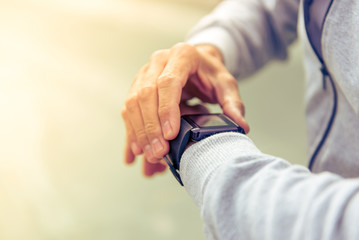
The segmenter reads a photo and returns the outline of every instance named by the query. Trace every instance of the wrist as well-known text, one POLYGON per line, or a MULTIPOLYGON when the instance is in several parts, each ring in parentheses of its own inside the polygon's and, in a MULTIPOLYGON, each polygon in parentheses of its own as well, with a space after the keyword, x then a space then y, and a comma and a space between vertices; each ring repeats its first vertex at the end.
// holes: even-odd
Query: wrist
POLYGON ((185 149, 189 148, 189 142, 198 142, 206 138, 215 134, 226 132, 235 132, 244 134, 244 130, 238 125, 225 115, 221 114, 196 114, 192 115, 183 115, 181 118, 181 125, 180 130, 176 138, 170 141, 170 152, 164 157, 171 171, 174 175, 180 184, 183 185, 179 174, 180 168, 180 163, 183 152, 184 153, 185 149))
POLYGON ((238 161, 244 162, 247 161, 251 161, 252 157, 262 153, 255 147, 253 142, 245 135, 231 132, 226 132, 213 135, 197 143, 185 151, 181 160, 180 167, 180 175, 186 189, 193 198, 198 206, 202 206, 202 197, 204 192, 204 188, 213 176, 213 173, 221 167, 229 162, 239 163, 238 161))

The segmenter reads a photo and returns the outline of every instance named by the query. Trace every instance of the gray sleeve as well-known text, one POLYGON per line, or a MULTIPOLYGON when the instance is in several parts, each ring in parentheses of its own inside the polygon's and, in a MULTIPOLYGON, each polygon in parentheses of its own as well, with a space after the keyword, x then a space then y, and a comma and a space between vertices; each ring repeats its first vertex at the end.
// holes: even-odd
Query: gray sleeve
POLYGON ((186 150, 181 160, 180 172, 185 188, 199 207, 205 224, 205 231, 208 239, 256 239, 260 240, 274 239, 359 239, 359 179, 344 179, 337 175, 330 173, 312 174, 305 167, 292 165, 282 159, 261 153, 247 136, 234 133, 223 133, 212 136, 193 145, 186 150))
POLYGON ((271 59, 275 58, 280 59, 285 59, 287 55, 287 46, 296 39, 297 33, 296 29, 299 4, 300 0, 225 0, 216 7, 212 13, 202 19, 189 33, 187 42, 194 45, 199 44, 208 43, 216 46, 222 53, 225 65, 234 76, 242 78, 254 72, 271 59))

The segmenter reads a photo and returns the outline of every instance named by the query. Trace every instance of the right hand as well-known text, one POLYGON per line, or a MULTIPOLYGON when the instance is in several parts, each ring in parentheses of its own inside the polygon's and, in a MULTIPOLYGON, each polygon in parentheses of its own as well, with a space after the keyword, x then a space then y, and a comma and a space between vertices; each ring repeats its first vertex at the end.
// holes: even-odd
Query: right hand
POLYGON ((240 97, 236 80, 228 71, 222 61, 222 57, 218 49, 211 45, 202 45, 194 46, 184 43, 180 43, 169 49, 157 51, 153 54, 150 60, 139 72, 133 82, 122 113, 127 132, 127 137, 125 149, 125 162, 129 164, 133 162, 136 155, 145 154, 144 174, 148 176, 164 170, 163 166, 158 165, 163 156, 168 153, 169 149, 168 141, 173 139, 177 136, 180 126, 180 102, 196 97, 205 102, 219 104, 225 114, 242 127, 247 134, 249 126, 244 117, 244 107, 240 97), (152 167, 151 171, 146 170, 146 166, 152 167), (157 164, 158 169, 154 168, 157 164))

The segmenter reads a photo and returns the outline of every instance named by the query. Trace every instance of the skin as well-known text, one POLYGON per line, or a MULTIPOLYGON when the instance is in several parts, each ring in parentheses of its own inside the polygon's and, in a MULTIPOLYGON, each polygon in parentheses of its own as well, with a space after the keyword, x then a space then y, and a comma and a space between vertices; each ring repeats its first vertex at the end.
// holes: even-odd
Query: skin
POLYGON ((244 118, 244 106, 240 97, 236 80, 228 71, 224 65, 222 56, 219 50, 211 45, 202 45, 194 46, 184 43, 179 43, 169 49, 160 50, 153 53, 148 63, 140 69, 134 80, 122 111, 122 115, 126 128, 125 163, 129 164, 133 163, 138 155, 144 155, 143 164, 143 172, 145 176, 151 176, 167 169, 162 159, 169 151, 169 141, 175 138, 179 131, 181 114, 197 112, 204 112, 208 110, 190 107, 184 103, 191 98, 196 97, 205 103, 218 103, 225 114, 238 124, 248 133, 250 127, 244 118))

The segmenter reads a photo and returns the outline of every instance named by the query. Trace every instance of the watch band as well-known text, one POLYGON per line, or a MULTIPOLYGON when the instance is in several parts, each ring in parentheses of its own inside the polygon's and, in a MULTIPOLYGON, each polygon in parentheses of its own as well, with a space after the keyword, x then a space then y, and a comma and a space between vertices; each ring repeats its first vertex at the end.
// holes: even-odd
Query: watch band
POLYGON ((190 137, 192 126, 185 120, 181 117, 180 130, 176 138, 170 142, 170 145, 171 151, 169 154, 174 165, 175 169, 179 170, 180 165, 180 159, 186 147, 190 137))
POLYGON ((180 175, 180 163, 181 157, 184 151, 188 144, 190 139, 195 142, 200 141, 205 138, 217 133, 226 132, 235 132, 244 133, 244 131, 241 127, 226 116, 222 114, 209 114, 204 114, 182 115, 180 122, 180 130, 176 138, 170 141, 170 152, 164 157, 171 171, 179 183, 183 186, 183 184, 180 175))
POLYGON ((170 141, 170 153, 166 156, 164 157, 171 171, 180 184, 183 186, 183 184, 179 174, 180 162, 181 157, 189 140, 191 134, 191 130, 193 127, 185 120, 181 118, 180 130, 177 136, 174 140, 170 141))

